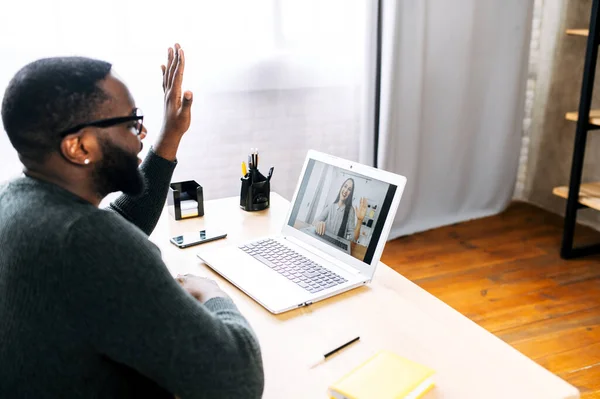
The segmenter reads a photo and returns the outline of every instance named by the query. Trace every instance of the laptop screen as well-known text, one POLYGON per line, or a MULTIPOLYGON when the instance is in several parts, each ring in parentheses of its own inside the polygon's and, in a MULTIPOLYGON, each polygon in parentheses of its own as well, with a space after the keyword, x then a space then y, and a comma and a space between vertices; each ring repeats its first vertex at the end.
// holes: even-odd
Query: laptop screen
POLYGON ((322 241, 338 250, 370 265, 378 244, 397 186, 332 165, 313 159, 309 159, 288 223, 289 226, 322 241))

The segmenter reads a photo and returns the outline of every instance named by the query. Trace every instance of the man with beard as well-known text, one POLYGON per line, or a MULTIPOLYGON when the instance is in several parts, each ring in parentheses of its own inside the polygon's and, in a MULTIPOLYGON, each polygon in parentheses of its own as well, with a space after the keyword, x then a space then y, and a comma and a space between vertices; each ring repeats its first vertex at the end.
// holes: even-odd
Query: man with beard
POLYGON ((148 239, 160 216, 176 161, 176 153, 182 136, 189 129, 192 94, 181 90, 185 60, 183 50, 177 45, 169 50, 168 64, 162 67, 165 98, 165 120, 157 141, 142 164, 138 156, 146 133, 142 116, 126 86, 113 74, 109 63, 81 57, 50 58, 32 62, 17 72, 9 84, 2 103, 3 125, 24 166, 24 176, 0 187, 0 398, 44 398, 49 397, 124 398, 139 397, 260 398, 264 383, 260 347, 250 327, 231 300, 212 281, 192 276, 173 280, 162 260, 158 249, 148 239), (108 192, 123 191, 107 210, 97 208, 108 192))

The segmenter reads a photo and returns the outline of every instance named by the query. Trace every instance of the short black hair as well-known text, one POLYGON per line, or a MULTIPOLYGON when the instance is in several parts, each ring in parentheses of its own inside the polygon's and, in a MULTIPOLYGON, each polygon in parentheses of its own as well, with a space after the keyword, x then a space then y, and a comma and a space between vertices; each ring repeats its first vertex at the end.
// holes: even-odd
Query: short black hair
POLYGON ((73 126, 95 119, 99 113, 99 105, 110 98, 98 85, 110 72, 112 65, 108 62, 82 57, 54 57, 37 60, 28 64, 18 71, 9 83, 4 95, 1 112, 3 125, 13 146, 22 158, 43 162, 52 151, 58 151, 62 139, 59 133, 73 126))

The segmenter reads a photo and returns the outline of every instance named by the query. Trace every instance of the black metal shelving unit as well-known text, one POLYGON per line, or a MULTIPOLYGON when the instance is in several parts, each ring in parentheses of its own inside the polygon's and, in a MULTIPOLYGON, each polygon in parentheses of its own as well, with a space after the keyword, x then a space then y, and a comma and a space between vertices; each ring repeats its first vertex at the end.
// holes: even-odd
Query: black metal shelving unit
POLYGON ((565 259, 569 259, 592 254, 600 253, 600 244, 582 247, 574 247, 574 235, 578 209, 591 207, 600 210, 600 197, 596 204, 595 195, 600 189, 600 183, 582 184, 582 173, 588 131, 600 129, 600 112, 594 112, 590 113, 598 52, 599 38, 600 0, 593 0, 591 10, 589 30, 580 29, 568 30, 568 34, 583 36, 587 36, 587 42, 583 75, 578 112, 567 114, 567 119, 577 121, 569 183, 568 187, 558 187, 554 189, 554 194, 567 198, 564 226, 560 256, 565 259))

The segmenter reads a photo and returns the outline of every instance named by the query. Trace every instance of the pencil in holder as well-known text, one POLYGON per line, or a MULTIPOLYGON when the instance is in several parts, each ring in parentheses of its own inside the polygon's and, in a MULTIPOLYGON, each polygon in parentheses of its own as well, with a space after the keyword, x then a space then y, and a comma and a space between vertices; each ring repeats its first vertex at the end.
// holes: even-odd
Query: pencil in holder
POLYGON ((256 168, 251 168, 249 172, 245 176, 241 178, 240 207, 247 211, 259 211, 269 208, 270 202, 270 179, 261 174, 256 168))

